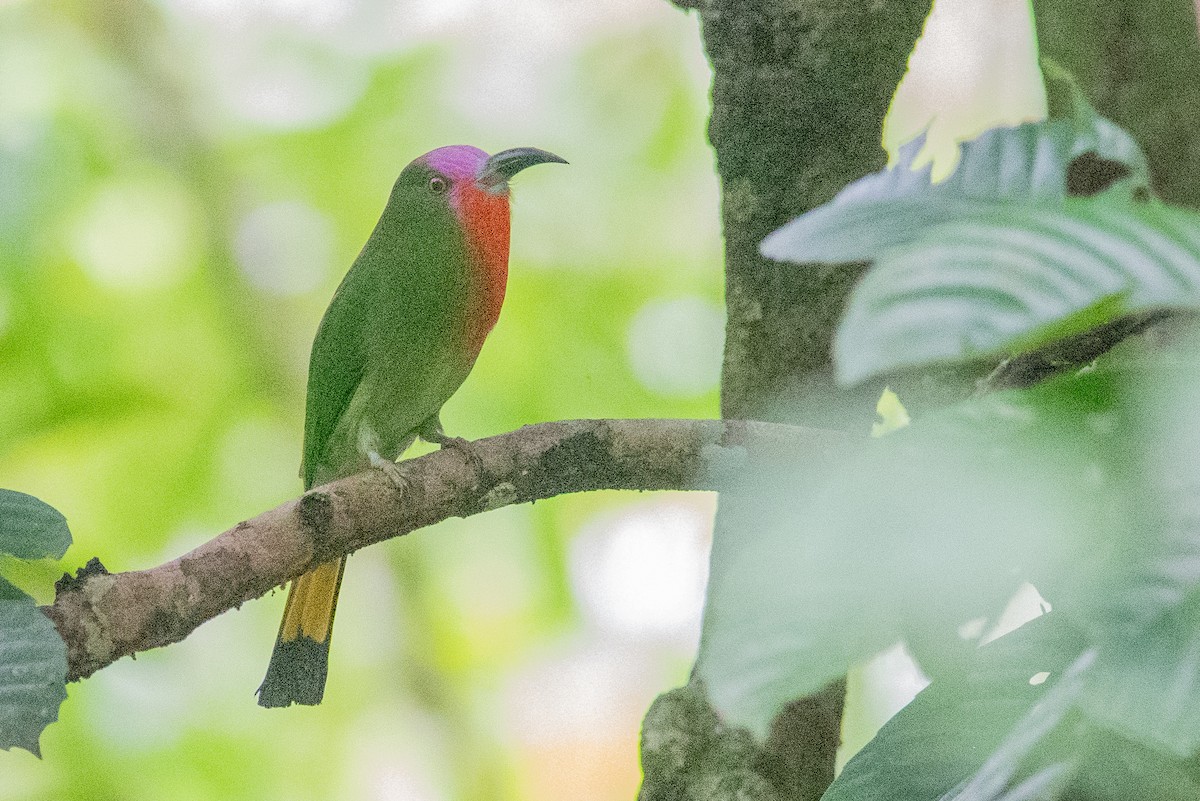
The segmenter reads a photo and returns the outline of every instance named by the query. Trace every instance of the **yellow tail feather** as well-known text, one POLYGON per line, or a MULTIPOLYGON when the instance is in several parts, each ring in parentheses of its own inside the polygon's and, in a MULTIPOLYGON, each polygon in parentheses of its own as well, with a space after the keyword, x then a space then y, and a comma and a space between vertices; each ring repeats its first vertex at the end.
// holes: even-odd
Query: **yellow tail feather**
POLYGON ((260 705, 268 707, 287 706, 294 703, 313 705, 321 701, 327 674, 328 655, 337 598, 345 563, 343 558, 320 565, 292 582, 282 621, 266 676, 258 691, 260 705))
POLYGON ((280 631, 280 638, 285 641, 293 640, 302 635, 321 643, 327 642, 331 633, 332 626, 344 563, 343 558, 335 561, 322 564, 293 581, 289 594, 280 631))

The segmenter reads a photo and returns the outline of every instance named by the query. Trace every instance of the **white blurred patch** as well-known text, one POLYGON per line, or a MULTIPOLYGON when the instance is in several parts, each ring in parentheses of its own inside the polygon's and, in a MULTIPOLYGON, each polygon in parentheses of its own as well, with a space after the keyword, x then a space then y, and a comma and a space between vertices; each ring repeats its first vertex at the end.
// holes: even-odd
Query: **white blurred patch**
POLYGON ((560 0, 515 0, 503 3, 460 0, 458 14, 446 14, 438 28, 442 34, 465 43, 456 71, 445 84, 447 98, 464 118, 484 123, 491 129, 500 124, 500 133, 525 129, 528 119, 553 119, 557 113, 546 101, 555 96, 564 74, 568 74, 581 48, 623 29, 649 27, 649 20, 656 14, 667 17, 676 13, 667 6, 635 0, 612 0, 603 4, 565 3, 560 0))
POLYGON ((640 779, 636 732, 646 711, 656 695, 666 688, 686 682, 686 668, 666 675, 659 659, 642 647, 619 642, 594 630, 566 639, 537 656, 515 674, 506 687, 502 720, 518 771, 518 797, 530 799, 570 799, 574 801, 602 801, 635 796, 640 779))
POLYGON ((921 671, 903 644, 897 644, 860 665, 852 667, 848 675, 846 707, 843 717, 842 744, 838 749, 837 760, 837 771, 871 739, 885 722, 906 705, 931 682, 921 671))
POLYGON ((966 640, 978 640, 983 634, 988 621, 986 617, 978 617, 964 623, 957 628, 957 633, 960 638, 966 640))
POLYGON ((402 599, 407 588, 398 580, 387 559, 387 555, 380 548, 368 548, 354 553, 347 563, 337 605, 335 659, 342 668, 330 670, 327 693, 356 694, 361 688, 355 679, 364 674, 356 671, 378 671, 381 665, 395 664, 401 657, 402 644, 410 637, 411 619, 401 613, 406 606, 402 599))
MULTIPOLYGON (((175 747, 188 730, 192 720, 192 692, 200 692, 196 686, 181 679, 180 672, 188 672, 177 652, 165 652, 142 656, 136 661, 122 660, 90 679, 83 711, 73 713, 84 715, 97 738, 103 740, 115 755, 134 757, 175 747)), ((202 628, 197 631, 197 635, 207 630, 202 628)))
POLYGON ((455 767, 447 762, 447 756, 455 751, 454 745, 448 741, 443 719, 397 703, 361 705, 358 715, 342 723, 341 742, 328 744, 337 751, 331 755, 330 762, 340 774, 338 798, 378 801, 439 801, 448 797, 445 788, 454 786, 455 767))
MULTIPOLYGON (((218 110, 238 121, 278 130, 305 129, 333 123, 351 109, 365 91, 371 69, 364 53, 340 50, 337 44, 344 35, 368 39, 361 31, 368 30, 356 14, 367 5, 357 0, 269 0, 247 3, 230 0, 165 0, 174 25, 180 58, 192 58, 191 72, 197 74, 218 110)), ((375 29, 389 28, 375 17, 375 29)))
POLYGON ((133 178, 101 185, 93 194, 71 225, 68 238, 71 255, 92 280, 99 284, 126 289, 155 289, 175 284, 195 264, 198 241, 194 208, 191 199, 182 189, 165 179, 133 178))
POLYGON ((397 3, 392 0, 262 0, 252 3, 235 0, 166 0, 166 5, 184 24, 206 28, 210 37, 219 38, 219 31, 245 36, 255 36, 269 30, 297 39, 305 39, 341 51, 345 56, 362 57, 392 51, 423 41, 445 37, 446 29, 459 28, 479 15, 475 7, 481 0, 439 0, 435 2, 397 3))
POLYGON ((295 295, 312 291, 322 284, 332 263, 335 237, 333 226, 326 216, 311 206, 301 201, 285 201, 257 207, 246 214, 238 224, 233 247, 239 264, 248 281, 259 289, 278 295, 295 295))
POLYGON ((1045 118, 1046 98, 1038 64, 1032 14, 1028 0, 936 0, 922 35, 909 61, 909 69, 898 88, 884 125, 884 145, 894 155, 898 147, 925 131, 928 137, 921 157, 933 160, 935 181, 947 176, 957 162, 959 141, 971 139, 988 128, 1045 118))
POLYGON ((278 129, 300 129, 317 127, 333 123, 351 109, 365 90, 369 76, 368 65, 344 59, 321 50, 286 42, 258 42, 249 39, 230 41, 210 54, 211 86, 224 106, 238 118, 264 127, 278 129))
POLYGON ((0 128, 5 128, 17 121, 41 120, 49 116, 59 102, 61 91, 59 83, 60 70, 56 69, 54 55, 45 45, 30 38, 10 37, 5 39, 4 47, 0 49, 0 128))
POLYGON ((1052 606, 1044 599, 1032 584, 1023 583, 1011 598, 992 629, 986 633, 980 643, 982 645, 992 641, 1018 628, 1028 622, 1050 611, 1052 606))
POLYGON ((352 0, 259 0, 250 4, 239 0, 169 0, 167 5, 176 11, 215 21, 220 21, 232 28, 253 25, 266 25, 271 23, 292 22, 311 28, 334 24, 345 18, 356 3, 352 0))
POLYGON ((589 638, 560 651, 547 653, 532 662, 511 680, 506 693, 506 719, 519 740, 525 742, 550 742, 582 738, 599 739, 609 736, 628 737, 630 718, 636 723, 638 710, 629 708, 630 699, 652 688, 656 683, 651 664, 645 652, 598 638, 589 638))
POLYGON ((698 643, 707 572, 712 515, 711 500, 705 504, 672 499, 664 499, 631 506, 587 523, 572 542, 569 558, 569 573, 572 587, 588 620, 612 632, 630 636, 677 641, 690 647, 698 643))
POLYGON ((639 382, 652 391, 667 396, 694 397, 711 391, 717 387, 720 379, 724 331, 724 313, 718 306, 701 297, 652 300, 639 310, 630 325, 627 337, 627 350, 633 371, 639 382))
MULTIPOLYGON (((376 766, 372 779, 372 798, 382 801, 435 801, 445 797, 443 793, 439 792, 434 782, 420 776, 414 772, 389 763, 384 763, 376 766)), ((397 747, 403 747, 402 743, 398 742, 397 747)))
POLYGON ((1029 684, 1033 686, 1037 686, 1043 684, 1051 675, 1049 672, 1043 671, 1037 673, 1030 677, 1029 684))

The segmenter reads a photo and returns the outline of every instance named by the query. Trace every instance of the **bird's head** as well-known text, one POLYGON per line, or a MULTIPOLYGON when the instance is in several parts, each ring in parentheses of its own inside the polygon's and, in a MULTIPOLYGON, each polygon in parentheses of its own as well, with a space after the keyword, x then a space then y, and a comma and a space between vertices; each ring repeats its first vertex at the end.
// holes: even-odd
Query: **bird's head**
POLYGON ((415 159, 401 175, 397 183, 413 187, 420 185, 433 196, 443 195, 451 208, 460 213, 473 195, 483 194, 493 197, 507 197, 509 192, 509 180, 525 168, 544 163, 567 163, 561 157, 537 148, 514 148, 489 156, 484 150, 468 145, 452 145, 438 148, 415 159))
POLYGON ((553 162, 567 163, 557 155, 535 148, 513 148, 490 156, 479 148, 463 145, 439 147, 413 160, 397 178, 387 204, 365 251, 390 263, 402 265, 415 258, 425 274, 432 275, 439 271, 455 276, 464 275, 469 279, 453 284, 470 288, 471 352, 475 353, 496 320, 504 297, 507 275, 510 229, 509 180, 524 169, 537 164, 553 162), (432 264, 437 270, 424 269, 432 264))

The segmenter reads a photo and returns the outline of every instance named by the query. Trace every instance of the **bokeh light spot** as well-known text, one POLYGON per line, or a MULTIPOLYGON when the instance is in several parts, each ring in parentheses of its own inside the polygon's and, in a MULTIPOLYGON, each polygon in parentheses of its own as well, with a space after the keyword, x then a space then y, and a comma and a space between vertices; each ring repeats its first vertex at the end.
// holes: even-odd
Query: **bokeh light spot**
POLYGON ((284 130, 314 128, 329 124, 341 118, 359 100, 367 85, 369 70, 365 64, 341 59, 316 47, 299 43, 257 43, 248 37, 242 37, 218 55, 214 53, 213 87, 227 109, 240 119, 268 128, 284 130))
POLYGON ((58 73, 54 68, 53 55, 31 37, 28 41, 14 37, 6 41, 4 48, 0 48, 0 107, 3 111, 0 127, 15 121, 39 120, 48 116, 59 100, 59 87, 56 80, 58 73))
POLYGON ((99 284, 122 289, 157 289, 176 283, 196 262, 195 213, 191 199, 181 188, 163 179, 143 178, 115 181, 101 186, 95 191, 73 223, 68 237, 71 255, 92 280, 99 284))
POLYGON ((627 635, 697 641, 707 577, 711 512, 698 504, 666 499, 628 508, 614 517, 609 515, 586 525, 573 542, 570 557, 570 578, 575 592, 589 618, 603 627, 627 635))
POLYGON ((311 291, 320 286, 333 259, 334 239, 333 225, 326 216, 308 204, 298 201, 285 201, 257 207, 241 218, 235 236, 234 249, 239 264, 250 283, 262 290, 279 295, 294 295, 311 291))

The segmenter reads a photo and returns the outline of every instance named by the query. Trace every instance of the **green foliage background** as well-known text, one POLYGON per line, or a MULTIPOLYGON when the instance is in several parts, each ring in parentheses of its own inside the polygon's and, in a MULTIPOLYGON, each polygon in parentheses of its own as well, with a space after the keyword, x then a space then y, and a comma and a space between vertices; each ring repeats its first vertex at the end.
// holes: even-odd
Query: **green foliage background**
MULTIPOLYGON (((276 0, 252 5, 216 0, 0 2, 0 485, 35 494, 68 515, 76 542, 60 564, 0 562, 0 573, 45 603, 55 576, 98 554, 112 571, 151 567, 296 494, 306 361, 313 332, 331 293, 376 219, 395 174, 413 157, 435 146, 464 141, 491 150, 530 144, 563 154, 570 168, 528 172, 517 182, 509 301, 472 376, 442 414, 450 433, 477 438, 543 420, 577 417, 716 416, 722 318, 718 187, 704 133, 709 75, 694 20, 660 0, 618 0, 602 4, 276 0)), ((639 779, 635 734, 653 696, 686 680, 697 640, 686 609, 696 610, 713 500, 702 496, 592 494, 460 520, 356 555, 347 572, 327 700, 319 708, 263 711, 253 704, 282 608, 282 593, 210 622, 184 643, 121 662, 76 686, 42 741, 43 762, 23 751, 0 752, 0 800, 145 798, 600 799, 632 797, 639 779), (620 603, 630 597, 641 602, 641 619, 620 603)), ((936 175, 953 162, 953 138, 1038 115, 1043 99, 1022 10, 950 14, 926 28, 926 50, 959 53, 962 37, 982 42, 956 70, 917 51, 884 135, 891 149, 926 127, 936 175)), ((915 688, 913 670, 888 658, 853 673, 845 730, 851 754, 915 688)))
MULTIPOLYGON (((45 602, 54 576, 98 554, 111 571, 151 567, 296 494, 307 353, 319 314, 374 223, 395 175, 411 158, 437 145, 466 141, 491 150, 530 144, 562 153, 573 166, 524 176, 516 187, 511 280, 505 311, 471 378, 442 414, 451 433, 476 438, 559 417, 715 416, 721 316, 717 186, 704 136, 707 76, 694 21, 662 3, 624 3, 599 14, 559 9, 526 43, 492 11, 450 12, 430 22, 428 9, 360 3, 358 23, 336 18, 353 4, 267 4, 247 14, 228 3, 0 3, 0 485, 36 494, 68 515, 76 541, 61 565, 7 565, 6 575, 45 602), (557 43, 538 70, 514 69, 499 58, 526 59, 547 40, 557 43), (282 223, 245 227, 262 207, 281 209, 282 223), (675 364, 676 381, 652 378, 663 353, 675 364), (246 270, 247 252, 257 253, 268 272, 246 270), (279 89, 246 98, 256 81, 279 89), (505 75, 535 84, 505 90, 505 75)), ((583 526, 609 526, 630 508, 707 514, 709 500, 604 495, 572 498, 458 522, 355 556, 347 573, 327 701, 319 708, 264 712, 253 704, 284 600, 280 593, 211 622, 185 643, 118 664, 77 685, 42 741, 43 762, 22 751, 0 752, 0 799, 602 798, 631 796, 638 780, 635 733, 640 716, 656 692, 685 680, 694 640, 612 633, 580 612, 568 545, 583 526), (560 694, 533 709, 560 708, 530 733, 532 688, 560 694)))

